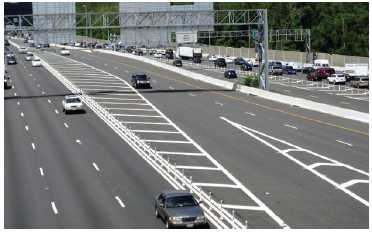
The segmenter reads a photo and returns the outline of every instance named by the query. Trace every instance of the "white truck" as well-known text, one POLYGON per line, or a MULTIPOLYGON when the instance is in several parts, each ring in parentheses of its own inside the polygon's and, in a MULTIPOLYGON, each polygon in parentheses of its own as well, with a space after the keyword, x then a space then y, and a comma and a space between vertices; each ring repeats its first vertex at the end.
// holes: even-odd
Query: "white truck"
POLYGON ((184 59, 188 59, 196 57, 202 58, 202 48, 188 47, 178 47, 177 50, 176 54, 176 58, 184 59))
POLYGON ((345 73, 347 73, 351 76, 356 77, 363 77, 361 76, 367 77, 368 75, 368 64, 366 63, 347 63, 345 66, 345 73))

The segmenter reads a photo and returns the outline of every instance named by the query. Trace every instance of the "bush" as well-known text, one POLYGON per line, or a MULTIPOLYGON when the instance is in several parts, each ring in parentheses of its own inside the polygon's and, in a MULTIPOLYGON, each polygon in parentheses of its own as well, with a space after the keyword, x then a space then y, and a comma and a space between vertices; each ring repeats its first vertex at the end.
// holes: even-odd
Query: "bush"
POLYGON ((257 74, 253 74, 255 75, 249 75, 245 77, 243 82, 242 85, 251 87, 258 88, 259 86, 259 75, 257 74))

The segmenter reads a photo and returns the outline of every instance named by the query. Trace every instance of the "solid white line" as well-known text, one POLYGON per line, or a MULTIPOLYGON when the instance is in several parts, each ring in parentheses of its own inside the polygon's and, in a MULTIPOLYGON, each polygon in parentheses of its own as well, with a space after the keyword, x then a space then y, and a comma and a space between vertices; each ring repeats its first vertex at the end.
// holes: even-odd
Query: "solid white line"
POLYGON ((118 196, 115 197, 121 206, 121 207, 125 207, 124 203, 122 202, 118 196))
POLYGON ((162 131, 146 130, 130 130, 133 132, 148 133, 165 133, 174 134, 178 134, 181 132, 175 131, 177 132, 173 131, 162 131))
POLYGON ((189 144, 192 142, 188 141, 182 141, 166 140, 146 140, 146 142, 157 143, 176 143, 185 144, 189 144))
POLYGON ((349 146, 353 146, 353 145, 339 140, 336 140, 337 142, 348 145, 349 146))
POLYGON ((44 176, 43 169, 42 168, 38 168, 40 169, 41 176, 44 176))
POLYGON ((311 165, 306 166, 310 169, 313 169, 320 166, 343 166, 345 165, 334 163, 315 163, 311 165))
POLYGON ((55 214, 58 214, 58 211, 56 207, 54 202, 51 202, 52 207, 55 214))
POLYGON ((291 92, 288 90, 283 90, 286 92, 291 92))
POLYGON ((255 116, 255 114, 247 112, 245 113, 253 116, 255 116))
POLYGON ((21 115, 23 118, 24 115, 21 111, 21 115))
POLYGON ((28 126, 25 126, 26 130, 29 130, 28 126))
POLYGON ((226 188, 224 187, 229 188, 240 188, 240 186, 239 185, 231 184, 226 184, 210 183, 192 183, 195 185, 209 187, 219 187, 226 188))
POLYGON ((248 206, 234 205, 222 204, 223 209, 224 208, 235 209, 252 210, 265 210, 261 207, 257 206, 248 206))
POLYGON ((58 111, 56 110, 55 111, 58 115, 58 111))
POLYGON ((351 103, 344 102, 340 102, 343 104, 349 104, 351 103))
POLYGON ((125 108, 107 108, 105 109, 114 110, 120 110, 135 111, 148 111, 152 112, 156 110, 150 109, 139 109, 125 108))
POLYGON ((197 170, 220 170, 219 168, 213 167, 206 167, 190 166, 181 166, 177 165, 176 168, 180 169, 184 169, 197 170))
POLYGON ((162 118, 162 116, 157 116, 143 115, 134 115, 120 114, 112 114, 110 115, 117 116, 132 117, 149 117, 158 118, 162 118))
POLYGON ((97 97, 91 97, 94 99, 99 99, 114 100, 126 101, 130 100, 129 101, 133 100, 136 101, 134 100, 141 101, 145 101, 142 99, 134 99, 126 98, 128 99, 118 98, 111 98, 97 97))
POLYGON ((100 170, 96 164, 94 163, 92 163, 96 170, 99 171, 100 171, 100 170))
POLYGON ((68 127, 68 126, 65 122, 64 124, 67 129, 68 127))
POLYGON ((286 127, 291 127, 289 128, 297 129, 297 127, 292 126, 285 124, 286 127))
POLYGON ((369 181, 370 180, 351 180, 342 184, 339 185, 342 186, 344 188, 346 188, 352 185, 360 183, 367 183, 368 185, 369 181))
POLYGON ((160 151, 156 153, 161 154, 176 155, 194 156, 205 156, 205 154, 201 153, 194 153, 178 152, 170 152, 164 151, 160 151))
POLYGON ((144 103, 130 103, 114 102, 98 102, 97 100, 97 103, 101 104, 105 104, 120 105, 148 105, 150 104, 144 103))
POLYGON ((31 143, 32 146, 35 151, 35 147, 34 143, 31 143))
POLYGON ((169 123, 161 123, 145 122, 122 122, 122 124, 136 124, 151 125, 172 125, 169 123))

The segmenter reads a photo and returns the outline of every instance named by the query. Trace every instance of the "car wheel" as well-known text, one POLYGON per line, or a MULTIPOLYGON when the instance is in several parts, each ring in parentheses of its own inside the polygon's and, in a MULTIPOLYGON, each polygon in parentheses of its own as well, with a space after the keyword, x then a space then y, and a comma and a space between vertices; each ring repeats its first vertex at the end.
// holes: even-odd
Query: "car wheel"
POLYGON ((157 208, 156 207, 155 205, 155 214, 156 218, 160 218, 160 216, 157 208))

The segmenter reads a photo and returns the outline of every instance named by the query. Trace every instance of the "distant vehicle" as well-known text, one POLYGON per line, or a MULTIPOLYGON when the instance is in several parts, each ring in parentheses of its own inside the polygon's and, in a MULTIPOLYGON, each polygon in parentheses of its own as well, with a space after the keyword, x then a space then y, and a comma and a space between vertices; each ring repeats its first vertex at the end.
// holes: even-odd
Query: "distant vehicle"
POLYGON ((20 47, 19 52, 19 54, 26 54, 27 52, 25 47, 20 47))
POLYGON ((178 47, 176 53, 176 58, 184 59, 188 59, 187 60, 194 57, 202 57, 202 48, 188 47, 178 47))
POLYGON ((237 65, 241 65, 245 63, 245 61, 242 57, 238 57, 234 59, 234 64, 237 65))
POLYGON ((241 65, 240 69, 243 71, 252 71, 252 67, 251 64, 247 63, 245 63, 241 65))
POLYGON ((9 48, 4 46, 4 51, 10 51, 9 48))
POLYGON ((173 56, 173 50, 171 49, 167 49, 165 52, 165 54, 172 54, 173 56))
POLYGON ((317 59, 319 60, 315 60, 314 63, 314 69, 317 70, 320 68, 330 68, 329 63, 329 61, 327 60, 321 59, 317 59))
POLYGON ((34 55, 30 53, 25 55, 25 60, 28 61, 32 61, 34 59, 34 55))
POLYGON ((78 42, 73 45, 76 47, 81 47, 82 45, 82 43, 78 42))
POLYGON ((226 63, 230 63, 228 64, 233 63, 234 63, 234 60, 229 56, 225 57, 225 59, 226 63))
POLYGON ((227 78, 237 78, 237 74, 236 74, 235 70, 228 70, 224 72, 224 77, 227 78))
POLYGON ((6 56, 6 58, 13 57, 14 57, 14 53, 11 51, 6 51, 4 52, 6 56))
POLYGON ((143 56, 143 51, 140 49, 136 49, 135 51, 135 55, 142 56, 143 56))
POLYGON ((168 190, 161 193, 155 196, 155 216, 165 221, 165 225, 167 229, 170 229, 176 227, 192 228, 197 227, 204 227, 207 222, 204 213, 203 209, 198 205, 203 203, 202 202, 198 202, 191 193, 185 190, 168 190))
POLYGON ((344 75, 342 74, 332 74, 331 76, 327 78, 328 83, 333 83, 335 85, 336 83, 341 84, 346 84, 346 79, 344 75))
POLYGON ((268 73, 274 75, 282 75, 283 73, 283 69, 281 67, 277 66, 269 66, 269 70, 268 73))
POLYGON ((22 42, 24 43, 28 43, 28 40, 26 39, 22 42))
POLYGON ((214 67, 226 67, 226 62, 224 58, 218 58, 215 60, 214 67))
POLYGON ((306 67, 302 70, 303 72, 303 74, 308 74, 310 72, 314 72, 315 71, 314 67, 306 67))
POLYGON ((173 54, 174 53, 166 53, 165 56, 166 59, 174 59, 173 54))
POLYGON ((4 74, 4 89, 7 89, 8 88, 8 84, 9 76, 7 78, 4 74))
POLYGON ((154 58, 162 58, 162 53, 161 53, 157 52, 159 53, 154 54, 154 58))
POLYGON ((150 78, 144 73, 133 73, 132 76, 131 82, 133 87, 136 88, 142 87, 146 87, 150 88, 150 78))
POLYGON ((349 74, 350 76, 354 77, 356 76, 361 77, 365 77, 369 76, 368 69, 368 64, 366 63, 347 63, 345 66, 345 72, 349 74))
POLYGON ((350 74, 343 72, 345 73, 340 73, 344 75, 345 75, 346 82, 350 82, 353 78, 354 80, 354 77, 350 76, 350 74))
POLYGON ((300 62, 289 62, 285 65, 290 66, 294 67, 292 68, 294 69, 298 72, 301 72, 302 70, 302 66, 300 62))
POLYGON ((211 54, 207 55, 207 57, 208 61, 211 56, 215 56, 215 54, 211 54))
POLYGON ((216 55, 212 55, 207 59, 210 61, 214 61, 218 58, 217 57, 216 55))
POLYGON ((37 49, 41 49, 42 48, 42 44, 38 44, 37 47, 37 49))
POLYGON ((74 95, 66 95, 62 102, 62 110, 66 115, 68 112, 77 111, 84 111, 84 108, 83 103, 78 96, 74 95))
POLYGON ((201 59, 199 57, 195 57, 191 60, 195 63, 201 63, 201 59))
POLYGON ((329 77, 333 74, 335 74, 335 70, 332 68, 325 68, 323 69, 317 70, 321 72, 321 76, 323 79, 327 79, 329 77))
POLYGON ((50 48, 50 45, 47 43, 46 43, 42 45, 44 46, 42 47, 46 48, 50 48))
POLYGON ((157 50, 153 49, 151 50, 150 51, 150 55, 156 54, 157 52, 157 50))
POLYGON ((70 55, 70 51, 68 49, 64 48, 62 48, 60 52, 61 55, 70 55))
POLYGON ((269 61, 268 66, 269 66, 269 70, 271 66, 280 67, 278 68, 282 69, 282 63, 278 61, 269 61))
POLYGON ((290 74, 296 74, 297 70, 295 69, 291 66, 286 66, 282 69, 283 73, 290 74))
POLYGON ((8 65, 11 64, 17 64, 17 61, 15 57, 13 55, 12 57, 8 57, 7 59, 7 63, 8 65))
POLYGON ((172 66, 182 66, 182 61, 179 59, 175 59, 177 60, 174 60, 172 64, 174 65, 172 66))
POLYGON ((10 44, 8 40, 4 40, 4 46, 10 46, 10 44))
POLYGON ((350 81, 350 86, 358 88, 364 87, 369 88, 369 78, 365 77, 355 77, 354 79, 350 81))
POLYGON ((308 82, 309 81, 322 81, 321 72, 319 71, 309 71, 306 78, 308 82))
POLYGON ((250 64, 254 67, 258 67, 259 63, 259 60, 257 58, 254 58, 250 59, 250 64))
POLYGON ((35 47, 35 44, 34 43, 30 43, 29 46, 30 47, 35 47))
POLYGON ((34 58, 32 61, 32 65, 33 67, 37 67, 42 66, 42 61, 38 58, 34 58))

